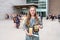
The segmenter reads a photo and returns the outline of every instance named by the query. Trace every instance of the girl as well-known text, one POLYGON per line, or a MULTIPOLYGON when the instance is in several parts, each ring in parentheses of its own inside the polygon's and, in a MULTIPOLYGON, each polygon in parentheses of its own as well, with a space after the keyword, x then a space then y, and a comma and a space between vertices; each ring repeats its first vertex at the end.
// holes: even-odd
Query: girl
POLYGON ((39 40, 39 35, 38 31, 39 33, 39 28, 41 28, 40 25, 40 21, 38 17, 37 16, 36 9, 33 5, 31 8, 30 6, 29 12, 27 16, 27 17, 26 21, 24 25, 24 29, 26 33, 26 40, 39 40), (29 33, 29 27, 30 28, 33 28, 31 29, 30 30, 31 31, 32 30, 32 33, 29 33), (34 25, 38 26, 34 29, 34 27, 34 25), (37 30, 34 30, 36 29, 37 27, 37 30), (34 37, 34 35, 35 35, 35 36, 34 37), (36 35, 37 35, 37 36, 36 37, 36 35))

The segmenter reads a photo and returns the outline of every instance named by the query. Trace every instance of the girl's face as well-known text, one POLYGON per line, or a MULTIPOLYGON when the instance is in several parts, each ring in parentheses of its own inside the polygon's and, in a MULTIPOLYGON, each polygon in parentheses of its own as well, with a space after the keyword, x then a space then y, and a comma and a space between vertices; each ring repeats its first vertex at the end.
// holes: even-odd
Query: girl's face
POLYGON ((32 17, 33 16, 34 16, 36 12, 36 10, 33 6, 32 9, 31 7, 29 11, 32 17))

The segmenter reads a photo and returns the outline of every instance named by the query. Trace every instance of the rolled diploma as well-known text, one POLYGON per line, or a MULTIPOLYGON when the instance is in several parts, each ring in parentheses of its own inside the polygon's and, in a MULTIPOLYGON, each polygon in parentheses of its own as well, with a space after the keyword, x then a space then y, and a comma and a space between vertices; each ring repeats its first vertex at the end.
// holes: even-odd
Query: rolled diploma
POLYGON ((33 36, 39 37, 39 35, 33 34, 33 36))

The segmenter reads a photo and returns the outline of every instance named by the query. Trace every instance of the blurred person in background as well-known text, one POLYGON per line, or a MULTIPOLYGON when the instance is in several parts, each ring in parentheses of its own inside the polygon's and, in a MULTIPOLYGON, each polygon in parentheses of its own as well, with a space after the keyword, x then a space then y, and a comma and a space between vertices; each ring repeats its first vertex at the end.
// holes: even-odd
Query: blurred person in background
POLYGON ((58 16, 58 20, 60 23, 60 13, 58 16))
POLYGON ((54 20, 55 16, 53 13, 51 16, 52 22, 54 20))
POLYGON ((9 19, 9 15, 7 13, 6 15, 6 19, 9 19))
POLYGON ((14 15, 13 20, 17 29, 19 29, 20 23, 20 19, 18 15, 19 14, 15 14, 15 17, 14 15))

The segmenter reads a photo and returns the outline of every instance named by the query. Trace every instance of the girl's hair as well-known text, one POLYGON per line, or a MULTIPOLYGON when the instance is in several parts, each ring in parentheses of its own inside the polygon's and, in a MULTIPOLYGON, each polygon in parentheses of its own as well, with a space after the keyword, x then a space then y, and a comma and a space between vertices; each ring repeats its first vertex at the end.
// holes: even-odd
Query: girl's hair
MULTIPOLYGON (((27 19, 26 24, 28 27, 30 24, 31 15, 29 11, 27 15, 27 19)), ((36 20, 36 23, 38 21, 37 12, 36 13, 36 7, 32 6, 31 7, 30 6, 29 10, 31 9, 30 8, 34 8, 35 9, 35 13, 34 16, 36 20)))

